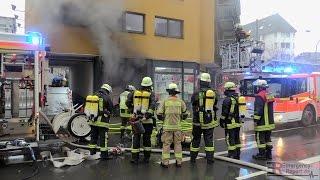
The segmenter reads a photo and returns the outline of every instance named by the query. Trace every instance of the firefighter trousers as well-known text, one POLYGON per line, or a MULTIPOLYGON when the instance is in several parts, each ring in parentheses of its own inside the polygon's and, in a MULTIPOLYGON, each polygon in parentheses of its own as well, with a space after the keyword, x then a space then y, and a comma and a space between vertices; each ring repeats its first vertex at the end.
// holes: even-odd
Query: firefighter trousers
POLYGON ((240 127, 236 127, 238 128, 229 129, 225 129, 225 134, 226 140, 228 151, 228 155, 231 157, 238 159, 240 158, 241 143, 240 138, 240 127))
POLYGON ((107 132, 108 134, 108 128, 95 126, 91 126, 91 138, 89 148, 90 148, 90 152, 91 154, 95 154, 97 150, 101 151, 101 158, 106 158, 108 155, 108 150, 107 145, 108 137, 107 132))
POLYGON ((153 124, 143 124, 144 130, 145 128, 145 133, 143 134, 138 134, 140 133, 134 134, 133 135, 132 142, 132 146, 131 150, 132 154, 132 159, 134 160, 138 160, 139 156, 140 149, 140 145, 141 135, 143 138, 144 154, 144 158, 147 162, 149 160, 151 153, 151 136, 153 129, 153 124))
POLYGON ((121 134, 121 139, 124 135, 124 133, 126 128, 129 121, 129 118, 127 117, 121 117, 121 128, 120 126, 121 134))
POLYGON ((257 131, 255 132, 257 145, 258 148, 263 150, 268 149, 266 150, 271 150, 273 148, 271 138, 271 131, 269 130, 267 131, 257 131))
POLYGON ((193 125, 193 128, 192 133, 193 137, 190 149, 191 159, 193 161, 195 160, 197 156, 200 149, 201 135, 202 133, 203 135, 205 144, 205 148, 207 161, 209 163, 213 161, 214 155, 214 137, 213 139, 214 128, 207 129, 203 129, 199 126, 197 126, 193 125))
POLYGON ((181 164, 182 162, 182 148, 181 144, 182 140, 182 132, 180 131, 164 131, 161 137, 161 141, 163 142, 162 159, 162 164, 167 165, 169 164, 170 154, 170 147, 173 142, 174 144, 174 151, 177 164, 181 164))

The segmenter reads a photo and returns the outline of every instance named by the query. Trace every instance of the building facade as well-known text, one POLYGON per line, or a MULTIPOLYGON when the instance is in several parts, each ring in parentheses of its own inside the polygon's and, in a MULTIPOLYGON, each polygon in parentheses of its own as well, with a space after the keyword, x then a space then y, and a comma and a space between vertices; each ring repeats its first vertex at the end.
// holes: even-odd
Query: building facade
MULTIPOLYGON (((93 81, 96 89, 105 78, 115 87, 116 95, 122 91, 126 84, 130 83, 139 86, 139 82, 143 76, 151 76, 154 80, 154 88, 157 98, 163 99, 166 95, 165 89, 170 82, 176 82, 182 91, 181 95, 186 101, 190 100, 192 94, 197 86, 197 77, 203 65, 213 63, 215 51, 215 0, 209 0, 133 0, 93 0, 84 9, 82 5, 86 1, 67 0, 56 2, 44 2, 40 0, 27 0, 26 5, 26 31, 38 31, 42 33, 50 47, 49 58, 53 59, 52 64, 61 65, 74 63, 73 59, 83 59, 80 61, 92 60, 90 66, 94 68, 93 81), (42 6, 49 6, 59 11, 49 16, 47 12, 43 12, 42 6), (106 20, 106 25, 101 26, 100 20, 106 20), (63 16, 62 21, 55 17, 59 14, 63 16), (96 69, 104 64, 102 72, 96 69), (70 12, 81 12, 81 14, 70 14, 70 12), (101 73, 106 76, 98 80, 101 73), (85 13, 85 18, 78 18, 85 13), (109 10, 110 14, 102 14, 109 10), (105 9, 99 14, 100 8, 105 9)), ((88 65, 80 71, 85 72, 88 65)), ((70 66, 80 66, 77 63, 70 66)))
POLYGON ((289 24, 285 19, 278 14, 275 14, 248 24, 244 25, 244 29, 250 33, 251 37, 256 40, 260 40, 265 42, 265 51, 263 55, 263 60, 271 60, 271 59, 287 61, 292 60, 294 56, 294 52, 295 44, 294 45, 296 29, 289 24))
POLYGON ((12 17, 0 17, 0 32, 9 33, 16 33, 16 19, 12 17))

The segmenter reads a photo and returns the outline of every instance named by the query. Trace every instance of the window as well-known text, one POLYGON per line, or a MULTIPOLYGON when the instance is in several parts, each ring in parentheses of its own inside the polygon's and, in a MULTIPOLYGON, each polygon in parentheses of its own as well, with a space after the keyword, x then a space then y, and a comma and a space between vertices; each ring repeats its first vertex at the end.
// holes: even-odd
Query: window
POLYGON ((277 38, 277 33, 274 33, 274 37, 277 38))
POLYGON ((290 43, 286 43, 286 48, 289 49, 290 49, 290 43))
POLYGON ((155 35, 160 36, 170 37, 177 38, 183 38, 183 22, 182 20, 168 19, 169 18, 156 17, 155 20, 155 35))
POLYGON ((274 48, 277 49, 278 49, 278 43, 274 43, 274 48))
POLYGON ((144 33, 145 26, 144 22, 145 18, 145 15, 143 14, 128 12, 126 12, 125 17, 125 29, 127 32, 136 33, 144 33))
POLYGON ((281 48, 286 49, 290 49, 290 43, 281 43, 281 48))

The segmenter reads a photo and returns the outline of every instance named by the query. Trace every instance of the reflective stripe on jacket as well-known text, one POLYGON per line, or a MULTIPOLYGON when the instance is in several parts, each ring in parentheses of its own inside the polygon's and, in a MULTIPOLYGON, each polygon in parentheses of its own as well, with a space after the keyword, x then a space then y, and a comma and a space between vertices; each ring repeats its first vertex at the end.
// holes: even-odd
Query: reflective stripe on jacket
POLYGON ((184 101, 180 99, 175 96, 172 96, 161 102, 157 112, 158 115, 164 115, 164 119, 163 128, 164 131, 174 131, 181 130, 181 126, 182 114, 186 113, 187 109, 186 110, 186 105, 184 101))
POLYGON ((220 119, 223 123, 225 123, 227 129, 232 129, 237 128, 242 126, 242 123, 240 122, 239 107, 238 100, 238 96, 236 93, 232 92, 230 92, 224 100, 223 102, 222 109, 222 113, 220 119))
POLYGON ((273 107, 274 97, 266 92, 267 91, 263 90, 255 97, 254 108, 254 120, 256 123, 255 131, 266 131, 275 129, 274 119, 273 112, 273 107))
POLYGON ((123 117, 128 118, 132 116, 132 114, 130 113, 128 108, 126 104, 127 98, 130 92, 129 91, 125 91, 121 93, 120 96, 119 109, 120 107, 120 117, 123 117))

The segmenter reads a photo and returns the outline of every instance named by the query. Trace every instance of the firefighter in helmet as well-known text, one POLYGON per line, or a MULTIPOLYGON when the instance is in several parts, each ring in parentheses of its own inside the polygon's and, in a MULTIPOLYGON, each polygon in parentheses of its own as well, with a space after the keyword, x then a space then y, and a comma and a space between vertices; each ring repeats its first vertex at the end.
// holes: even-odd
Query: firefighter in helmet
POLYGON ((110 117, 113 110, 113 105, 112 101, 110 97, 110 93, 112 93, 112 88, 111 86, 107 84, 103 84, 100 89, 97 93, 96 96, 99 98, 98 103, 98 113, 97 117, 90 121, 89 122, 89 123, 91 127, 91 138, 89 146, 90 150, 90 154, 95 154, 97 150, 100 150, 102 159, 108 159, 108 154, 107 143, 108 135, 107 135, 109 124, 110 117))
POLYGON ((224 92, 224 93, 226 97, 223 102, 222 106, 222 110, 220 120, 220 126, 225 129, 226 142, 228 147, 228 157, 230 157, 236 159, 240 159, 241 142, 240 139, 240 128, 242 124, 240 117, 239 110, 239 98, 237 93, 236 92, 236 87, 235 83, 231 82, 226 82, 224 86, 225 91, 224 92))
POLYGON ((153 83, 151 77, 143 77, 141 84, 141 89, 135 91, 129 94, 126 104, 128 108, 133 110, 133 116, 135 119, 135 121, 141 121, 145 132, 134 132, 132 143, 132 158, 131 162, 137 165, 139 161, 140 141, 142 135, 144 150, 144 163, 148 163, 150 158, 151 152, 151 136, 153 129, 153 123, 155 104, 156 104, 155 100, 155 96, 152 91, 152 87, 153 83))
POLYGON ((160 103, 157 113, 158 119, 163 120, 163 133, 161 139, 163 143, 162 160, 162 164, 161 162, 162 167, 167 168, 169 164, 170 154, 170 147, 173 142, 174 144, 174 149, 176 161, 176 166, 181 168, 182 158, 182 149, 181 144, 183 137, 181 129, 181 120, 186 119, 188 115, 185 102, 176 96, 180 93, 176 84, 174 83, 170 83, 167 90, 169 97, 160 103))
POLYGON ((135 91, 136 89, 135 87, 131 85, 127 85, 127 86, 124 92, 121 93, 119 99, 119 105, 121 121, 121 125, 120 130, 121 128, 121 133, 120 137, 122 141, 123 140, 125 129, 129 120, 130 119, 132 115, 131 112, 133 112, 129 110, 126 104, 127 99, 129 94, 135 91))
POLYGON ((207 162, 208 164, 212 164, 214 161, 214 137, 213 139, 214 128, 218 126, 217 117, 216 115, 218 98, 215 91, 210 87, 211 79, 210 74, 206 73, 201 73, 200 78, 200 91, 193 93, 191 100, 193 112, 193 128, 192 133, 193 137, 190 149, 191 163, 195 163, 197 155, 198 155, 201 138, 202 133, 204 138, 205 143, 205 147, 207 162))
POLYGON ((254 108, 254 113, 255 131, 256 139, 259 152, 255 156, 254 154, 252 158, 260 160, 272 159, 272 148, 273 148, 271 140, 271 132, 274 128, 275 130, 274 118, 273 113, 274 115, 273 109, 274 97, 270 94, 267 91, 268 86, 269 87, 266 80, 262 80, 258 79, 252 84, 257 87, 257 93, 255 97, 254 108))

